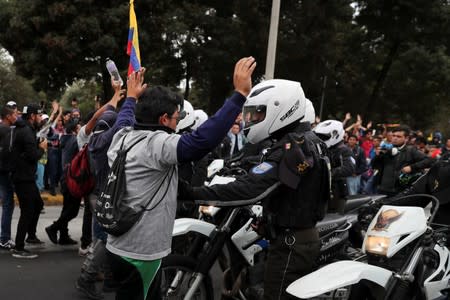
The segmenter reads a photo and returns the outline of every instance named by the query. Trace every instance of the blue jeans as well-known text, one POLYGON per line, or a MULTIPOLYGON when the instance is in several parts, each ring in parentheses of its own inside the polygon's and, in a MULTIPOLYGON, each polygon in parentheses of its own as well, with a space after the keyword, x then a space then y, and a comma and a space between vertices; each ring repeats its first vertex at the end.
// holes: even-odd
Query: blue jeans
POLYGON ((11 227, 12 217, 14 209, 14 200, 13 196, 14 192, 13 184, 10 175, 7 173, 0 173, 0 197, 2 200, 2 208, 1 227, 1 231, 0 242, 5 243, 11 239, 11 227))
POLYGON ((36 186, 37 186, 39 191, 42 192, 44 189, 44 179, 45 165, 42 164, 38 162, 37 164, 36 179, 36 186))
POLYGON ((355 195, 359 193, 361 182, 361 175, 356 175, 358 176, 352 176, 345 178, 347 179, 347 183, 348 191, 349 195, 355 195))

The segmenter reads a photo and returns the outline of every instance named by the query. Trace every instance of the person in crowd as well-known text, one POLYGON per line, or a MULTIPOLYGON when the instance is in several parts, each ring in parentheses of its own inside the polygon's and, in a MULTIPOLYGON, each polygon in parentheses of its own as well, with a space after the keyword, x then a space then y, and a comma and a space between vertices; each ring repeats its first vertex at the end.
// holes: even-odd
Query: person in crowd
POLYGON ((230 140, 230 150, 229 157, 234 157, 238 155, 246 143, 245 138, 242 132, 241 133, 241 128, 239 123, 234 123, 228 133, 228 136, 230 140))
POLYGON ((373 161, 373 168, 377 170, 380 174, 378 176, 378 185, 377 189, 379 193, 392 196, 402 191, 406 186, 400 183, 400 176, 421 172, 425 169, 431 167, 433 160, 413 146, 407 145, 407 141, 410 131, 409 127, 404 125, 393 128, 392 142, 393 148, 386 150, 382 146, 376 149, 376 155, 373 161))
POLYGON ((388 150, 392 148, 393 146, 392 142, 393 138, 393 133, 392 129, 388 129, 385 124, 384 126, 383 124, 383 136, 384 138, 381 144, 381 149, 385 149, 388 150))
POLYGON ((79 109, 77 108, 73 108, 71 111, 71 121, 78 124, 79 122, 80 124, 81 118, 81 113, 79 109))
POLYGON ((42 244, 41 240, 36 237, 36 229, 40 214, 43 207, 43 201, 36 185, 35 178, 37 163, 47 148, 47 140, 43 138, 36 139, 36 133, 41 120, 42 111, 40 109, 39 105, 33 103, 24 107, 23 111, 23 120, 16 121, 16 134, 13 147, 15 155, 15 161, 16 169, 13 175, 13 180, 17 196, 19 201, 20 213, 17 229, 15 243, 15 247, 12 253, 13 257, 18 258, 35 258, 39 256, 25 249, 25 242, 33 244, 42 244), (27 240, 24 239, 28 233, 27 240))
POLYGON ((0 125, 0 137, 2 149, 0 153, 0 197, 2 201, 1 230, 0 239, 0 250, 12 250, 15 245, 11 238, 11 225, 14 208, 14 201, 13 197, 14 189, 11 176, 13 171, 15 168, 11 150, 12 150, 15 133, 15 124, 17 120, 17 114, 15 109, 10 105, 5 105, 2 109, 1 114, 2 122, 0 125))
POLYGON ((56 196, 56 188, 58 187, 62 173, 61 152, 60 143, 60 139, 65 133, 64 124, 62 114, 62 107, 56 102, 55 109, 58 105, 58 114, 49 130, 48 137, 49 144, 48 145, 48 156, 47 167, 49 183, 49 191, 52 196, 56 196))
POLYGON ((79 106, 78 99, 74 97, 73 99, 72 97, 71 104, 71 110, 73 111, 74 109, 78 109, 79 111, 79 106))
MULTIPOLYGON (((128 78, 127 87, 127 97, 118 115, 115 111, 124 91, 120 89, 121 83, 112 80, 112 85, 115 92, 111 100, 103 107, 100 115, 95 116, 97 119, 88 145, 89 149, 89 153, 95 172, 96 181, 94 191, 89 196, 89 203, 94 208, 97 199, 100 195, 102 186, 106 183, 109 170, 107 152, 113 138, 114 134, 124 127, 131 126, 135 123, 134 112, 137 100, 146 87, 143 82, 146 69, 142 69, 128 78)), ((76 282, 76 288, 82 293, 90 299, 102 299, 103 295, 95 286, 98 274, 103 271, 104 279, 103 291, 110 291, 115 289, 115 284, 112 277, 106 254, 106 242, 107 236, 103 229, 96 220, 94 214, 93 227, 94 242, 85 259, 81 269, 81 273, 76 282)))
POLYGON ((440 148, 441 146, 442 148, 442 138, 443 140, 442 134, 441 132, 437 130, 438 131, 433 132, 431 144, 435 145, 440 148))
POLYGON ((442 146, 441 157, 443 159, 449 159, 450 157, 450 138, 448 138, 445 143, 443 147, 442 146))
MULTIPOLYGON (((165 87, 158 86, 145 90, 139 98, 135 113, 136 123, 133 128, 126 128, 118 132, 114 137, 108 152, 109 164, 113 161, 122 143, 129 145, 143 138, 128 153, 125 165, 127 191, 124 200, 133 206, 146 204, 149 195, 154 195, 155 203, 159 202, 163 205, 156 205, 153 209, 144 211, 139 221, 126 233, 118 237, 110 235, 108 237, 107 247, 114 279, 121 284, 116 292, 116 299, 159 299, 151 292, 147 295, 154 278, 161 264, 161 259, 171 252, 171 235, 174 223, 177 203, 178 170, 177 164, 200 159, 220 143, 240 112, 242 107, 251 88, 251 76, 256 65, 253 56, 239 60, 236 64, 233 79, 235 91, 218 112, 195 131, 190 134, 179 135, 174 132, 179 121, 183 99, 165 87)), ((159 289, 159 284, 154 284, 155 291, 159 289)))
POLYGON ((352 152, 343 142, 344 130, 341 122, 334 120, 327 120, 318 124, 313 130, 326 144, 330 152, 330 157, 332 177, 332 197, 328 205, 328 212, 334 212, 343 213, 348 193, 346 178, 355 174, 355 166, 354 159, 352 159, 352 152))
POLYGON ((423 153, 427 154, 427 143, 428 145, 426 138, 422 137, 417 137, 416 140, 415 145, 419 151, 423 152, 423 153))
POLYGON ((71 119, 72 115, 72 111, 70 110, 66 110, 64 111, 63 112, 62 117, 63 125, 67 124, 71 119))
POLYGON ((364 154, 364 157, 367 158, 369 157, 371 149, 373 148, 373 136, 372 130, 366 130, 363 134, 363 136, 360 140, 360 144, 364 154))
POLYGON ((361 179, 362 181, 361 175, 366 172, 368 168, 363 149, 358 145, 358 141, 356 135, 350 135, 348 139, 347 145, 352 152, 352 156, 354 161, 355 166, 353 175, 348 177, 347 178, 348 195, 355 195, 360 193, 361 183, 361 179))
POLYGON ((9 101, 6 103, 6 107, 13 109, 17 116, 18 117, 21 112, 18 111, 17 104, 15 101, 9 101))
MULTIPOLYGON (((48 159, 48 150, 47 148, 42 156, 38 161, 37 165, 36 180, 36 184, 38 188, 39 192, 43 192, 44 188, 44 179, 45 167, 47 163, 48 159)), ((49 123, 49 117, 47 114, 43 114, 41 123, 40 127, 47 127, 45 128, 40 130, 38 134, 36 135, 39 137, 45 137, 48 135, 44 132, 48 131, 47 123, 49 123)))
MULTIPOLYGON (((61 181, 61 189, 63 196, 63 207, 59 217, 53 224, 45 228, 46 233, 48 234, 49 238, 54 244, 67 245, 73 245, 78 243, 70 237, 68 230, 68 223, 78 215, 81 199, 73 196, 67 189, 64 172, 61 181), (59 239, 58 236, 58 231, 59 233, 59 239)), ((76 138, 79 128, 78 123, 70 122, 65 125, 65 133, 61 138, 62 164, 64 168, 68 167, 71 161, 79 151, 76 138)))
POLYGON ((321 159, 328 151, 326 146, 311 130, 310 122, 302 122, 305 114, 306 100, 300 83, 286 80, 268 80, 257 85, 252 89, 243 108, 243 113, 246 119, 244 130, 250 143, 257 143, 270 137, 276 141, 266 154, 262 163, 251 169, 248 175, 240 176, 233 182, 228 184, 194 188, 189 191, 191 199, 202 199, 228 201, 239 199, 256 202, 259 198, 263 198, 264 211, 266 218, 264 222, 258 225, 258 231, 263 226, 270 243, 264 274, 264 299, 286 299, 287 295, 285 289, 290 283, 312 271, 320 248, 316 222, 325 216, 326 203, 330 196, 328 167, 325 159, 321 159))
MULTIPOLYGON (((97 122, 104 112, 111 108, 115 109, 118 103, 123 97, 125 90, 120 90, 120 85, 113 81, 110 82, 115 92, 110 101, 101 107, 96 107, 100 102, 100 96, 96 95, 95 102, 96 105, 95 110, 91 116, 88 116, 83 125, 78 133, 77 138, 78 148, 81 149, 86 144, 88 144, 92 135, 97 122)), ((83 217, 81 242, 78 252, 80 256, 88 256, 89 246, 92 242, 92 217, 93 206, 88 199, 95 199, 90 195, 85 198, 85 203, 83 217)))
POLYGON ((381 146, 381 141, 382 143, 383 138, 381 135, 377 135, 373 137, 373 145, 369 153, 368 162, 370 166, 371 164, 371 163, 376 154, 374 150, 381 146))

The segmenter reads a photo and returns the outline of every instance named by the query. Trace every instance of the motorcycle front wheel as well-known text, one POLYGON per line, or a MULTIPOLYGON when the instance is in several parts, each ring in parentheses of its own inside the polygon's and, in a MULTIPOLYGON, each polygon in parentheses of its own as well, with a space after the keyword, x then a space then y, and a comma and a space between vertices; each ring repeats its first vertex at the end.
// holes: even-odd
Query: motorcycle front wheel
MULTIPOLYGON (((193 258, 179 255, 169 255, 163 259, 161 267, 161 281, 160 288, 162 299, 168 300, 183 299, 185 295, 192 283, 192 275, 194 272, 195 267, 197 263, 193 258)), ((207 300, 214 299, 212 284, 209 275, 204 277, 192 299, 199 300, 207 300)))

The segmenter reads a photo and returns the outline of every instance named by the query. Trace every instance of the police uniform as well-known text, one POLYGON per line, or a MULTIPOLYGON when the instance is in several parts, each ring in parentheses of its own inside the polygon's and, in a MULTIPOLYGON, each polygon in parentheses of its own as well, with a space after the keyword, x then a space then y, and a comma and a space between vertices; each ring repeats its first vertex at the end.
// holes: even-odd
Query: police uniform
POLYGON ((329 178, 329 169, 325 155, 326 147, 322 142, 310 129, 310 123, 300 123, 293 132, 285 134, 268 152, 261 164, 251 169, 249 174, 239 177, 233 182, 226 185, 216 185, 209 187, 194 188, 192 195, 195 199, 220 200, 227 201, 252 199, 267 193, 268 197, 263 200, 265 221, 264 225, 266 237, 270 239, 269 253, 266 263, 264 281, 265 299, 283 299, 287 297, 285 290, 290 283, 312 271, 319 253, 319 236, 315 226, 318 220, 323 218, 330 191, 329 178))
POLYGON ((353 156, 351 149, 347 147, 342 141, 337 144, 329 149, 332 173, 332 198, 328 206, 328 212, 334 212, 343 213, 345 207, 346 197, 348 193, 346 182, 346 178, 353 175, 355 172, 355 161, 352 156, 353 156))

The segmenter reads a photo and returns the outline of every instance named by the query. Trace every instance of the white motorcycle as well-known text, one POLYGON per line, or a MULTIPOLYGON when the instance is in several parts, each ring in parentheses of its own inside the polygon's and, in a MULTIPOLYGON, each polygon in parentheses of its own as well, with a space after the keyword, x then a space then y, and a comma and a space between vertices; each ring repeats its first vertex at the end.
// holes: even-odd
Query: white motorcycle
POLYGON ((352 261, 340 261, 326 266, 293 282, 287 289, 288 293, 298 298, 303 299, 313 298, 336 290, 347 291, 349 299, 390 299, 394 300, 411 299, 449 299, 450 293, 450 253, 446 245, 449 228, 445 225, 431 223, 439 207, 438 200, 432 196, 424 194, 407 196, 404 198, 417 197, 430 197, 432 201, 432 213, 427 221, 426 212, 423 208, 417 207, 396 206, 386 205, 382 206, 370 224, 364 239, 363 250, 367 255, 367 263, 352 261))

